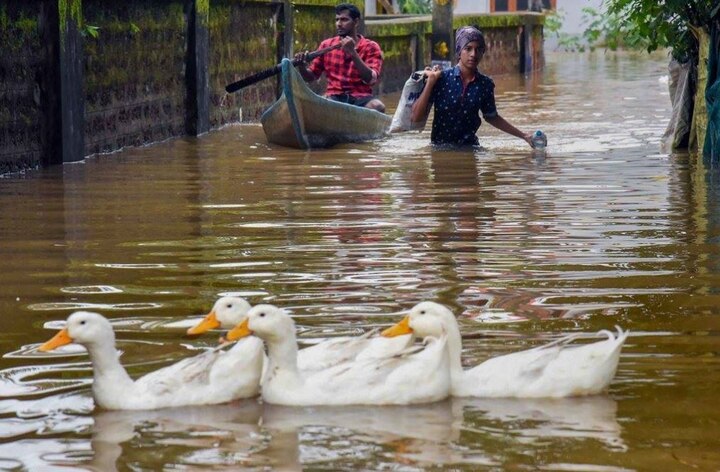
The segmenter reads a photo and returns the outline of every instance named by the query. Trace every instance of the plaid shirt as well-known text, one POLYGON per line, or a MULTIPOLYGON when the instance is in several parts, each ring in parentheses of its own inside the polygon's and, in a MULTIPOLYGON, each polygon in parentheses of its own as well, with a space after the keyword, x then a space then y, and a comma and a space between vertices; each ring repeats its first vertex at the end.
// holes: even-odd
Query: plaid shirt
MULTIPOLYGON (((377 43, 358 34, 358 41, 356 45, 356 50, 363 61, 372 71, 372 80, 368 83, 364 82, 350 55, 346 54, 342 49, 336 49, 316 58, 309 66, 309 70, 318 78, 325 72, 327 79, 326 95, 346 94, 358 97, 372 95, 372 87, 377 81, 380 74, 383 62, 382 51, 377 43)), ((322 41, 318 48, 319 49, 335 45, 341 41, 340 37, 336 36, 322 41)))

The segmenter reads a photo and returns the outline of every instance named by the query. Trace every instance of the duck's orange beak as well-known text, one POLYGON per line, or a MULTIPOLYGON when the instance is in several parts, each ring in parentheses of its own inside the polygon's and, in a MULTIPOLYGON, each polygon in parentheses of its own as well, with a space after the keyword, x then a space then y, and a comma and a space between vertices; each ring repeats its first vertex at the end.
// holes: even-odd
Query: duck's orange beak
POLYGON ((411 334, 413 331, 409 324, 410 320, 409 315, 404 317, 401 321, 394 325, 382 331, 381 335, 385 337, 394 337, 407 334, 411 334))
POLYGON ((196 325, 188 329, 187 332, 188 335, 195 335, 204 333, 212 329, 219 328, 221 325, 217 318, 215 311, 213 310, 202 320, 196 325))
POLYGON ((247 318, 234 328, 228 332, 226 337, 227 341, 233 341, 252 335, 253 333, 248 327, 249 322, 247 318))
POLYGON ((44 352, 50 351, 55 349, 61 346, 69 344, 73 342, 66 327, 59 332, 52 338, 43 344, 38 348, 39 351, 44 352))

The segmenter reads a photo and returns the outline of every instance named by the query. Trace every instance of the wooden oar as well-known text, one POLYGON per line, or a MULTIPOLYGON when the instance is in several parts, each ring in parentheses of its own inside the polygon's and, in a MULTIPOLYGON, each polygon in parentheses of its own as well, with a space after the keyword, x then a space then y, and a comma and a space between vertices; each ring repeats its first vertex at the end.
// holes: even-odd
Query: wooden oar
MULTIPOLYGON (((232 93, 238 90, 280 73, 281 69, 281 64, 278 64, 273 67, 267 69, 251 75, 227 85, 225 89, 227 93, 232 93)), ((323 55, 332 50, 340 48, 342 44, 338 43, 338 44, 308 53, 306 57, 306 61, 310 61, 317 57, 323 55)), ((299 65, 302 61, 298 59, 293 59, 291 62, 293 66, 299 65)))

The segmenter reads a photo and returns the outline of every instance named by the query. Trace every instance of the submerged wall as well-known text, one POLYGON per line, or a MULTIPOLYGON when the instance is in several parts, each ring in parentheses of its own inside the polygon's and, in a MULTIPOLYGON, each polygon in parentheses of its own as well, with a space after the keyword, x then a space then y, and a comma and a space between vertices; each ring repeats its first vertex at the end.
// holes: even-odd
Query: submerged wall
POLYGON ((0 54, 0 172, 14 171, 39 166, 41 161, 40 96, 38 81, 42 71, 42 65, 47 62, 44 49, 40 47, 40 38, 38 28, 38 12, 36 6, 25 2, 12 2, 6 6, 0 7, 0 43, 2 47, 0 54))
MULTIPOLYGON (((486 15, 456 15, 453 19, 453 29, 468 25, 474 25, 480 28, 485 36, 487 51, 480 65, 482 72, 490 76, 509 73, 523 73, 542 69, 544 65, 543 36, 544 15, 536 13, 524 12, 511 14, 505 13, 486 15)), ((378 17, 366 22, 366 35, 377 41, 383 49, 385 62, 381 82, 378 88, 380 94, 400 90, 411 72, 423 68, 430 63, 431 51, 431 16, 383 19, 378 17)))
MULTIPOLYGON (((5 0, 0 6, 0 131, 0 174, 81 159, 88 155, 115 151, 127 146, 136 146, 184 135, 193 135, 237 121, 257 121, 264 110, 277 98, 278 82, 273 77, 229 95, 223 91, 226 84, 267 68, 298 51, 314 49, 321 40, 334 32, 334 0, 183 0, 5 0)), ((542 67, 542 15, 528 14, 458 16, 454 27, 476 23, 485 33, 489 47, 482 71, 492 74, 524 72, 542 67)), ((384 50, 385 65, 377 91, 378 95, 399 90, 410 73, 429 63, 431 17, 366 19, 363 34, 377 41, 384 50)), ((319 93, 324 86, 322 82, 312 85, 319 93)))
POLYGON ((184 117, 185 83, 184 77, 185 57, 184 45, 185 29, 185 17, 182 4, 157 0, 124 0, 120 2, 109 2, 101 0, 83 0, 83 21, 97 29, 95 37, 86 33, 83 41, 84 63, 85 130, 85 155, 118 150, 127 146, 136 146, 184 134, 185 121, 184 117))

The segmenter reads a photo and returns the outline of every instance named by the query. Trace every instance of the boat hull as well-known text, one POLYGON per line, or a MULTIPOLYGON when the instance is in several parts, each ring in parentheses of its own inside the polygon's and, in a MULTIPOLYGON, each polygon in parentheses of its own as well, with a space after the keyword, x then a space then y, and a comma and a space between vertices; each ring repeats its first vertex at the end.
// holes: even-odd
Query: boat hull
POLYGON ((263 129, 269 142, 284 146, 302 149, 327 147, 341 143, 369 141, 380 138, 388 133, 392 118, 375 110, 333 101, 317 95, 307 86, 299 73, 288 59, 282 59, 282 95, 273 105, 264 112, 261 118, 263 129))

